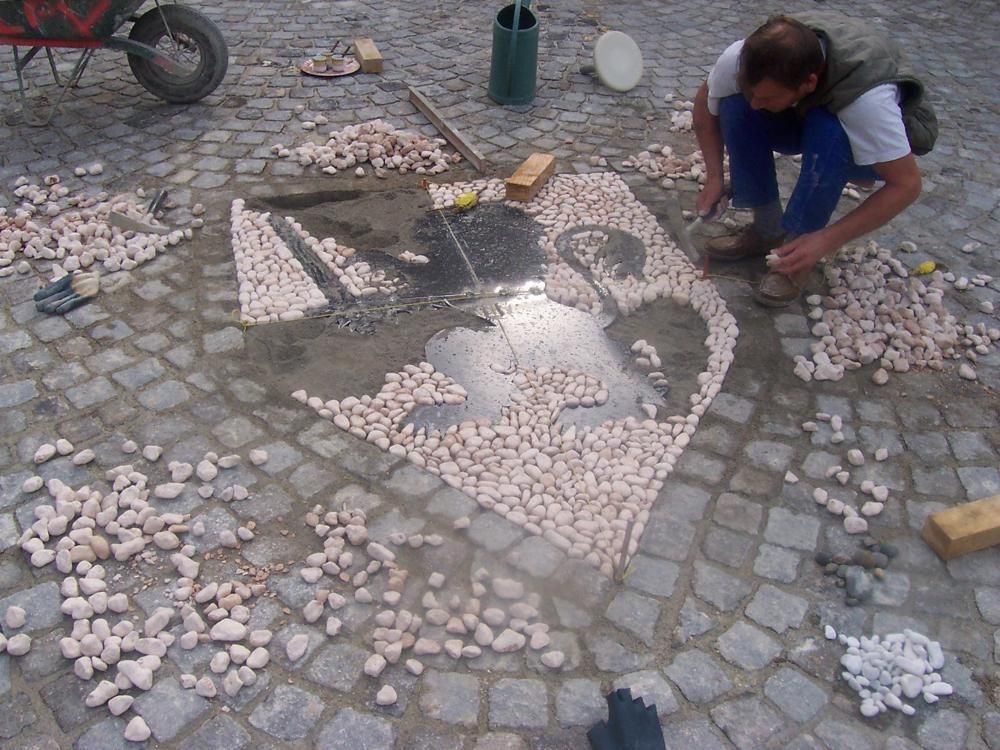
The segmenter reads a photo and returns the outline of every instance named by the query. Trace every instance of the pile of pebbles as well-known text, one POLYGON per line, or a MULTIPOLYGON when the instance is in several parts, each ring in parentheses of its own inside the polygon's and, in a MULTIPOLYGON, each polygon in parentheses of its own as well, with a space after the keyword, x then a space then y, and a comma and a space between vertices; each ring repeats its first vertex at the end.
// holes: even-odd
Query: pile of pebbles
MULTIPOLYGON (((634 523, 627 554, 634 554, 652 503, 721 386, 732 361, 738 327, 715 286, 700 275, 618 176, 612 173, 553 176, 532 202, 518 204, 545 228, 541 242, 550 268, 561 265, 566 273, 577 273, 559 256, 554 240, 568 229, 596 225, 609 226, 640 238, 647 249, 641 276, 599 278, 624 316, 661 297, 695 308, 708 327, 706 369, 697 377, 698 391, 689 396, 689 413, 608 421, 597 427, 562 427, 557 416, 575 398, 582 407, 607 387, 596 381, 588 386, 587 375, 549 368, 513 372, 514 397, 509 408, 495 417, 466 421, 443 430, 416 429, 406 420, 417 404, 462 402, 464 389, 427 362, 387 374, 380 393, 332 400, 298 391, 294 395, 337 426, 427 470, 533 534, 541 535, 572 557, 583 558, 610 577, 624 547, 627 527, 634 523)), ((430 187, 436 208, 469 190, 501 196, 494 182, 478 181, 430 187)))
MULTIPOLYGON (((243 199, 235 199, 231 207, 231 238, 236 268, 241 319, 244 324, 254 324, 301 319, 311 312, 325 307, 330 301, 269 221, 270 213, 246 209, 243 199)), ((385 270, 371 268, 369 263, 355 259, 355 249, 338 244, 334 238, 316 239, 291 217, 286 217, 285 221, 330 273, 340 284, 345 293, 356 299, 395 294, 399 287, 397 281, 386 277, 385 270)), ((428 262, 426 257, 411 254, 407 261, 416 264, 428 262)))
MULTIPOLYGON (((14 657, 22 656, 30 651, 32 644, 32 638, 26 633, 16 633, 8 637, 4 632, 0 632, 0 654, 7 653, 14 657)), ((27 624, 27 613, 22 607, 15 605, 9 605, 5 611, 2 618, 3 630, 9 633, 26 628, 27 624)))
MULTIPOLYGON (((434 572, 427 576, 418 607, 403 605, 416 597, 406 595, 410 572, 401 566, 398 553, 446 543, 439 534, 390 532, 385 544, 370 539, 365 512, 359 509, 328 510, 317 504, 306 516, 305 522, 323 542, 323 550, 309 554, 299 574, 306 583, 317 585, 313 599, 304 606, 302 615, 307 624, 322 620, 328 637, 338 637, 345 625, 339 613, 349 602, 379 607, 370 636, 371 653, 365 662, 364 673, 374 679, 386 679, 376 694, 376 704, 386 706, 396 703, 398 693, 388 680, 387 668, 399 664, 415 676, 423 673, 426 661, 444 653, 452 661, 478 658, 488 650, 501 655, 526 650, 539 652, 541 664, 556 670, 564 664, 565 653, 550 647, 549 625, 539 619, 540 596, 526 593, 521 581, 494 575, 481 567, 471 574, 468 590, 449 590, 445 574, 434 572)), ((309 636, 299 633, 287 643, 287 654, 292 663, 304 655, 309 636)))
POLYGON ((926 704, 936 704, 942 697, 953 694, 953 687, 940 676, 939 671, 945 664, 945 655, 940 643, 910 629, 884 636, 856 637, 838 634, 832 626, 826 625, 825 636, 828 640, 836 640, 847 648, 840 661, 843 668, 842 677, 861 699, 859 708, 862 715, 870 719, 892 708, 906 715, 915 715, 916 707, 904 701, 913 701, 922 697, 926 704))
POLYGON ((813 334, 820 340, 811 345, 811 356, 795 356, 794 374, 804 381, 840 380, 846 372, 874 363, 877 367, 872 375, 872 382, 883 386, 893 374, 924 368, 942 370, 947 360, 959 360, 959 376, 969 380, 976 380, 974 364, 978 356, 988 354, 1000 339, 1000 328, 961 323, 944 305, 947 283, 941 271, 935 271, 926 283, 913 275, 889 250, 870 240, 866 246, 841 250, 834 261, 824 264, 824 277, 828 290, 825 295, 815 294, 806 297, 813 334))
MULTIPOLYGON (((865 465, 867 458, 860 448, 849 448, 840 463, 833 464, 825 469, 825 479, 837 481, 837 486, 829 490, 822 487, 815 487, 812 494, 813 500, 833 515, 842 516, 845 531, 851 535, 868 532, 868 519, 880 515, 890 496, 889 488, 868 479, 862 480, 859 487, 863 494, 870 497, 858 508, 834 496, 838 487, 844 487, 851 481, 852 469, 865 465)), ((824 430, 829 430, 829 441, 832 446, 844 443, 844 420, 840 415, 817 412, 814 420, 807 421, 802 424, 802 431, 809 434, 824 430)), ((875 450, 873 459, 880 463, 888 458, 888 449, 882 446, 875 450)), ((800 479, 790 471, 785 474, 785 482, 795 485, 800 479)))
MULTIPOLYGON (((22 492, 33 495, 44 487, 52 501, 38 503, 33 510, 34 520, 17 541, 35 569, 53 565, 64 577, 60 586, 62 612, 73 620, 72 632, 58 642, 62 656, 74 662, 73 673, 83 681, 99 680, 84 700, 88 707, 106 706, 115 717, 127 713, 135 698, 126 691, 151 689, 169 648, 177 638, 169 631, 176 609, 159 606, 137 626, 130 596, 110 588, 123 578, 119 572, 111 575, 108 567, 134 560, 155 567, 164 555, 178 574, 171 594, 183 620, 185 633, 179 639, 181 648, 190 649, 205 641, 240 641, 250 616, 249 601, 267 590, 262 583, 198 583, 201 567, 193 544, 184 542, 184 536, 205 534, 203 523, 189 524, 190 514, 160 510, 159 505, 182 496, 190 479, 198 481, 197 493, 204 501, 214 497, 224 501, 245 500, 250 494, 244 486, 216 481, 222 472, 240 465, 241 456, 207 453, 195 464, 177 461, 168 462, 164 481, 154 481, 148 473, 160 462, 162 446, 125 440, 120 449, 133 462, 108 468, 102 477, 109 489, 100 489, 100 481, 74 488, 56 477, 32 476, 23 481, 22 492), (140 457, 148 467, 144 473, 135 467, 140 457)), ((92 448, 77 449, 68 439, 38 445, 32 460, 39 466, 58 456, 67 457, 75 467, 91 466, 98 456, 92 448)), ((222 547, 235 547, 254 538, 252 523, 218 534, 222 547)), ((125 738, 134 741, 148 740, 151 732, 144 719, 136 714, 126 725, 125 738)), ((6 651, 14 656, 26 653, 31 643, 27 635, 19 634, 6 641, 6 651)), ((223 685, 249 684, 255 679, 241 668, 228 675, 223 685)), ((6 613, 7 627, 23 627, 23 611, 13 606, 6 613)), ((251 462, 258 466, 267 460, 266 450, 251 450, 251 462)))
POLYGON ((21 202, 14 209, 0 208, 0 277, 32 272, 32 261, 47 261, 55 279, 77 270, 101 270, 108 273, 131 270, 193 236, 193 229, 202 226, 202 219, 196 217, 187 228, 175 230, 163 235, 125 231, 110 223, 109 214, 115 211, 148 224, 155 224, 140 204, 144 196, 140 188, 135 194, 112 196, 105 192, 90 194, 84 191, 72 192, 63 184, 58 174, 47 175, 39 185, 23 175, 16 179, 14 194, 21 202))
MULTIPOLYGON (((353 168, 358 177, 365 175, 364 164, 368 164, 377 176, 383 177, 392 169, 403 175, 411 171, 417 174, 437 175, 448 170, 450 164, 458 163, 462 158, 459 153, 445 151, 446 141, 440 138, 428 138, 418 133, 399 129, 380 119, 356 125, 350 125, 338 131, 331 131, 327 140, 322 143, 307 142, 294 148, 275 143, 271 150, 277 157, 293 159, 303 166, 318 165, 326 175, 353 168)), ((308 122, 313 125, 317 124, 314 120, 308 122)))
POLYGON ((894 545, 879 541, 867 535, 862 541, 862 547, 851 555, 841 553, 833 554, 823 551, 817 552, 814 558, 816 563, 822 567, 825 575, 837 577, 836 584, 845 588, 846 597, 844 602, 849 606, 858 606, 864 604, 870 599, 876 585, 885 578, 886 570, 899 552, 894 545))
MULTIPOLYGON (((676 180, 686 180, 704 184, 706 177, 704 158, 700 150, 696 150, 686 157, 676 154, 672 146, 655 143, 650 145, 644 150, 622 161, 622 166, 627 169, 634 169, 645 175, 652 181, 659 181, 661 186, 668 189, 674 187, 676 180)), ((671 130, 682 129, 682 121, 672 118, 671 130)), ((673 116, 677 118, 683 118, 683 110, 673 116)))

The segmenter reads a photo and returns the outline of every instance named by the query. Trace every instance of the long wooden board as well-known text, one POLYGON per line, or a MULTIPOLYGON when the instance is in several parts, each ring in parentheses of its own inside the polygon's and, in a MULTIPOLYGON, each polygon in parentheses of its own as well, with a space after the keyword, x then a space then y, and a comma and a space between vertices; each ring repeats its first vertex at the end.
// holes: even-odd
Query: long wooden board
POLYGON ((360 64, 362 72, 367 73, 379 73, 383 72, 383 58, 373 40, 369 38, 355 38, 352 43, 355 51, 355 56, 360 64))
POLYGON ((947 560, 971 552, 987 548, 1000 543, 1000 495, 995 495, 933 513, 926 519, 921 535, 930 547, 943 559, 947 560))
POLYGON ((554 171, 555 165, 555 158, 552 154, 538 153, 532 153, 518 168, 511 177, 506 180, 506 199, 511 200, 528 202, 534 198, 554 171))
POLYGON ((424 95, 412 87, 409 87, 410 95, 410 100, 460 153, 467 158, 477 171, 483 172, 485 168, 485 157, 471 145, 464 136, 451 126, 424 95))

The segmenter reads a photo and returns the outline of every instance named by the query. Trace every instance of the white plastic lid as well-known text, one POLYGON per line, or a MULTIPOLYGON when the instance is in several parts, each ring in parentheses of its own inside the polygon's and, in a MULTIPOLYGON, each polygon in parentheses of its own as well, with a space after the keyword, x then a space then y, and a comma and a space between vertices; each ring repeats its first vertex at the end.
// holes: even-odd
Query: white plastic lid
POLYGON ((619 31, 610 31, 601 35, 596 43, 594 53, 594 67, 597 75, 603 84, 614 91, 625 92, 635 87, 641 78, 643 71, 642 54, 636 42, 628 35, 619 31))

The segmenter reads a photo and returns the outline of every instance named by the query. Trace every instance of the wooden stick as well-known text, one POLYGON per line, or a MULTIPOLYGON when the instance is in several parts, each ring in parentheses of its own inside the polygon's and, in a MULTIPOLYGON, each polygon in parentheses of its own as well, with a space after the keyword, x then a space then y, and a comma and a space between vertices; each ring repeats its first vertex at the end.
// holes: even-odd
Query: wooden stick
POLYGON ((455 129, 449 124, 424 95, 412 87, 409 87, 411 101, 458 151, 469 160, 477 171, 483 172, 485 168, 485 157, 477 150, 455 129))
POLYGON ((1000 495, 995 495, 939 511, 928 516, 921 533, 922 539, 943 559, 948 560, 967 553, 987 548, 1000 543, 1000 495))

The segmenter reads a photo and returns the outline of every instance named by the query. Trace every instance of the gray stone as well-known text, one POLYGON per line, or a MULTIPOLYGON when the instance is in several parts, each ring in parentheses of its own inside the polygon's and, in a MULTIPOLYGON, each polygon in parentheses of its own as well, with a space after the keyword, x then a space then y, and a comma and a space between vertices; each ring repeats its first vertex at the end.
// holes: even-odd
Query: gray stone
POLYGON ((166 742, 188 729, 189 725, 210 708, 209 702, 192 691, 184 689, 174 678, 159 678, 150 690, 137 697, 133 705, 133 710, 145 720, 157 741, 166 742))
POLYGON ((508 554, 505 560, 514 567, 527 573, 537 578, 548 578, 565 559, 565 555, 556 547, 540 537, 532 535, 519 542, 508 554))
POLYGON ((96 340, 120 341, 131 335, 134 331, 123 320, 115 320, 95 327, 90 330, 90 336, 96 340))
POLYGON ((626 590, 619 593, 609 605, 605 613, 607 618, 621 628, 631 633, 650 646, 654 643, 656 625, 660 612, 660 605, 656 600, 626 590))
POLYGON ((723 738, 719 736, 710 722, 706 719, 697 718, 684 721, 668 723, 663 726, 663 737, 666 750, 729 750, 732 746, 723 738))
POLYGON ((674 636, 677 641, 682 644, 686 643, 690 638, 695 637, 709 631, 716 625, 716 621, 706 613, 700 611, 694 598, 687 597, 680 611, 679 622, 675 630, 674 636))
POLYGON ((73 406, 79 409, 84 409, 106 401, 115 396, 115 388, 108 379, 103 376, 99 376, 83 384, 67 389, 66 396, 73 406))
POLYGON ((652 661, 652 656, 647 653, 636 653, 628 649, 614 639, 600 635, 593 636, 588 634, 587 639, 587 645, 594 657, 596 666, 603 671, 621 673, 639 670, 649 665, 652 661))
POLYGON ((284 441, 276 441, 259 447, 268 452, 268 460, 262 464, 258 468, 268 474, 273 476, 299 463, 303 458, 302 453, 284 441))
POLYGON ((744 450, 744 454, 752 465, 768 470, 784 472, 789 466, 794 450, 791 446, 779 442, 762 440, 754 440, 747 444, 744 450))
POLYGON ((979 610, 985 620, 992 624, 1000 625, 1000 589, 990 588, 978 588, 975 593, 976 601, 979 610))
POLYGON ((238 400, 244 403, 259 403, 265 400, 267 392, 263 386, 246 378, 237 378, 228 383, 228 388, 238 400))
POLYGON ((63 622, 63 616, 60 610, 62 599, 59 589, 59 585, 54 582, 50 581, 17 592, 0 599, 0 612, 5 612, 9 606, 19 606, 25 610, 27 621, 31 631, 41 630, 55 627, 63 622))
POLYGON ((0 739, 11 739, 17 736, 25 728, 35 723, 38 718, 31 706, 29 697, 24 694, 10 693, 0 697, 0 739))
POLYGON ((667 598, 673 595, 675 584, 680 572, 680 567, 675 563, 659 559, 643 554, 637 554, 633 558, 625 580, 627 585, 653 595, 667 598))
POLYGON ((78 738, 74 746, 74 750, 129 750, 136 747, 138 743, 133 743, 124 739, 124 732, 127 722, 120 718, 108 717, 92 726, 78 738))
POLYGON ((308 499, 322 491, 336 480, 335 475, 312 463, 306 463, 299 465, 287 479, 293 486, 300 497, 308 499))
POLYGON ((633 698, 642 698, 646 706, 656 705, 658 716, 664 717, 679 710, 679 705, 669 685, 660 673, 655 670, 645 670, 625 675, 616 679, 613 684, 613 689, 629 688, 633 698))
POLYGON ((496 552, 508 548, 524 536, 519 527, 492 513, 483 513, 473 520, 467 531, 467 535, 473 542, 491 552, 496 552))
POLYGON ((0 335, 0 354, 7 355, 20 350, 30 348, 34 343, 30 335, 26 331, 19 330, 0 335))
POLYGON ((731 701, 711 709, 710 715, 715 723, 740 750, 757 750, 766 746, 769 739, 783 728, 784 723, 780 716, 759 699, 751 697, 731 701))
POLYGON ((230 326, 217 331, 205 334, 202 341, 205 352, 209 354, 218 354, 235 351, 242 349, 244 344, 242 332, 238 328, 230 326))
POLYGON ((719 527, 712 527, 708 532, 703 543, 703 548, 707 557, 712 560, 734 568, 743 568, 746 561, 756 541, 754 538, 719 527))
POLYGON ((165 371, 159 361, 154 358, 149 358, 139 364, 114 373, 111 377, 129 391, 133 391, 155 380, 162 375, 165 371))
POLYGON ((767 541, 780 546, 807 551, 814 551, 821 522, 816 518, 800 514, 793 513, 783 508, 772 508, 769 512, 767 525, 764 536, 767 541))
MULTIPOLYGON (((408 463, 396 470, 387 481, 383 482, 385 488, 407 500, 411 500, 423 497, 433 492, 443 491, 445 489, 451 489, 436 476, 423 469, 408 463)), ((468 500, 473 501, 462 493, 459 493, 468 500)))
POLYGON ((222 422, 213 429, 213 433, 226 447, 234 449, 239 448, 252 441, 258 440, 263 433, 255 424, 245 417, 241 416, 235 416, 222 422))
POLYGON ((718 639, 718 646, 720 654, 728 661, 746 670, 758 670, 768 665, 778 657, 782 650, 781 644, 758 629, 744 622, 737 622, 718 639))
POLYGON ((744 398, 727 393, 720 393, 713 399, 709 414, 719 416, 744 425, 749 421, 754 409, 754 402, 744 398))
POLYGON ((347 643, 335 643, 321 648, 305 673, 307 678, 319 684, 344 693, 351 692, 362 673, 365 662, 369 655, 367 651, 347 643))
POLYGON ((325 750, 392 750, 394 744, 395 732, 391 723, 384 719, 358 712, 350 708, 344 708, 334 715, 332 720, 323 725, 316 738, 316 747, 325 750))
POLYGON ((93 372, 97 374, 104 374, 130 365, 135 361, 134 357, 119 348, 110 348, 101 350, 86 359, 86 366, 93 372))
POLYGON ((736 531, 741 531, 751 534, 757 534, 763 515, 763 510, 762 506, 738 494, 726 492, 721 494, 717 500, 713 517, 715 521, 721 525, 736 531))
POLYGON ((769 584, 764 584, 758 590, 746 609, 746 614, 756 622, 780 633, 786 632, 788 628, 799 628, 808 609, 808 601, 803 598, 785 592, 769 584))
POLYGON ((787 667, 782 667, 765 683, 764 692, 767 698, 777 705, 782 711, 792 719, 799 722, 809 721, 826 705, 828 698, 826 692, 797 670, 787 667))
POLYGON ((920 745, 927 750, 964 750, 970 727, 968 718, 959 711, 948 708, 943 708, 925 717, 917 731, 917 739, 920 745))
POLYGON ((419 698, 419 706, 422 714, 429 718, 452 724, 474 727, 478 723, 480 681, 470 675, 432 671, 426 674, 422 682, 422 691, 419 698))
POLYGON ((749 583, 702 561, 695 561, 694 592, 699 598, 713 605, 721 611, 729 611, 737 607, 750 592, 751 588, 749 583))
POLYGON ((825 719, 815 726, 813 732, 832 750, 874 750, 877 746, 877 740, 854 724, 831 719, 825 719))
POLYGON ((959 467, 958 472, 959 478, 966 491, 968 500, 974 500, 1000 493, 1000 470, 992 467, 959 467))
POLYGON ((168 380, 149 387, 139 393, 137 399, 145 407, 154 411, 164 411, 175 407, 190 399, 190 392, 184 384, 175 380, 168 380))
POLYGON ((792 583, 797 579, 800 559, 798 554, 788 549, 765 543, 761 545, 754 563, 753 572, 758 575, 785 583, 792 583))
POLYGON ((708 703, 732 689, 732 684, 725 672, 711 656, 697 649, 693 649, 677 655, 669 666, 664 670, 667 675, 679 688, 687 700, 696 704, 708 703))
POLYGON ((989 711, 983 717, 983 734, 987 743, 991 750, 997 750, 1000 746, 1000 712, 994 711, 989 711))
POLYGON ((590 726, 606 717, 607 709, 600 682, 586 679, 566 679, 562 683, 556 695, 555 701, 557 721, 563 726, 590 726))
POLYGON ((548 726, 548 702, 545 684, 537 679, 517 679, 505 678, 500 680, 489 689, 489 723, 491 727, 536 729, 548 726))
POLYGON ((654 507, 654 512, 640 540, 640 549, 649 554, 680 562, 684 561, 688 558, 690 547, 696 532, 696 527, 692 524, 685 521, 675 519, 663 514, 657 514, 654 507))
POLYGON ((323 711, 324 703, 318 696, 296 687, 288 685, 279 685, 267 698, 254 709, 249 718, 251 725, 280 740, 297 740, 307 736, 323 711))
POLYGON ((571 602, 557 597, 553 597, 553 604, 555 608, 561 624, 565 627, 575 629, 587 628, 592 622, 592 618, 586 609, 577 606, 571 602))
POLYGON ((251 736, 238 722, 224 714, 219 714, 210 719, 184 741, 185 750, 241 750, 251 743, 251 736))

